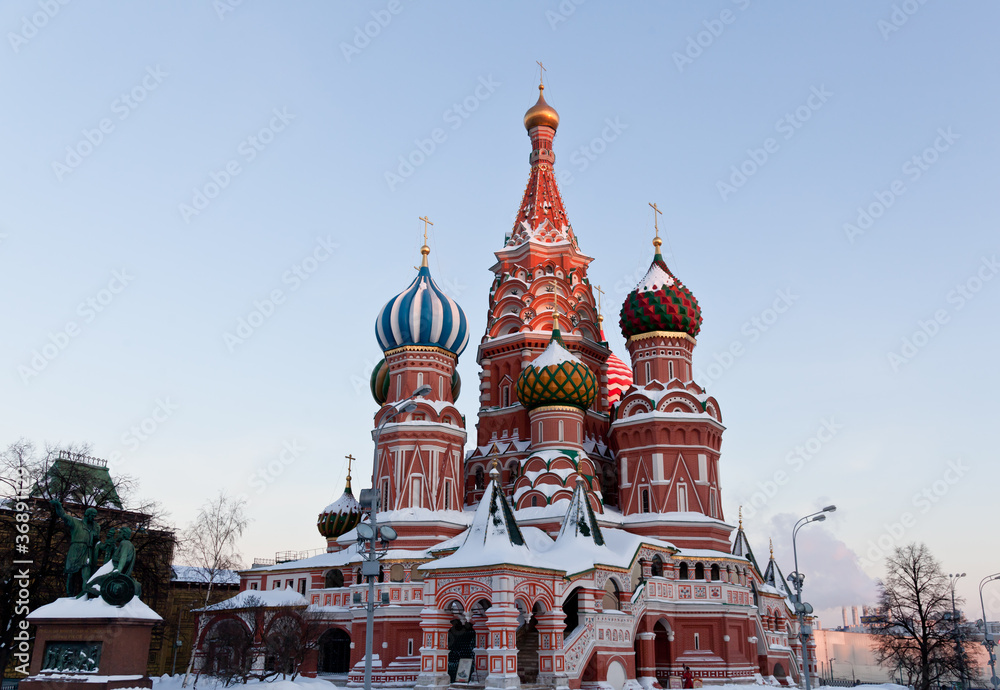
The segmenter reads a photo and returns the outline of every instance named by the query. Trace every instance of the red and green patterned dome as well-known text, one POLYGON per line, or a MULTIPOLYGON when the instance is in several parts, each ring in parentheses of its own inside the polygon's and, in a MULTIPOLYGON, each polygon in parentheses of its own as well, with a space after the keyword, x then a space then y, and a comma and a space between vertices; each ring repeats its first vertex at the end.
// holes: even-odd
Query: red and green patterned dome
POLYGON ((556 327, 553 332, 551 341, 545 350, 527 367, 521 373, 516 383, 517 396, 522 405, 529 410, 546 405, 568 405, 587 410, 593 403, 597 394, 597 378, 588 366, 568 351, 563 345, 559 331, 556 327))
POLYGON ((645 277, 627 297, 621 309, 620 324, 623 335, 626 339, 636 335, 657 331, 684 332, 696 338, 702 323, 702 315, 695 296, 670 272, 657 247, 656 255, 645 277))

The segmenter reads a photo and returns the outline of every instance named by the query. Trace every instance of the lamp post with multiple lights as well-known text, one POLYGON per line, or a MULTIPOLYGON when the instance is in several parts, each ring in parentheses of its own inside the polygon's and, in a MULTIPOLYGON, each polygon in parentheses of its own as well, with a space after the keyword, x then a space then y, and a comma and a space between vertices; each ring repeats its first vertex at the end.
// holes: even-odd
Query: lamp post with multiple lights
POLYGON ((955 587, 958 580, 966 576, 966 573, 950 574, 948 576, 951 588, 952 614, 953 627, 956 639, 956 644, 959 666, 960 681, 962 688, 966 688, 965 667, 963 646, 961 642, 961 631, 959 627, 957 613, 955 597, 955 587))
POLYGON ((802 592, 804 577, 798 569, 796 538, 799 529, 809 523, 824 521, 829 513, 836 511, 836 505, 830 505, 817 512, 806 516, 797 521, 793 529, 793 552, 795 571, 787 578, 795 586, 796 593, 792 598, 794 603, 799 625, 799 636, 802 646, 802 674, 805 680, 805 690, 811 690, 809 654, 808 653, 808 641, 811 631, 806 625, 806 616, 814 611, 812 606, 802 600, 802 592))
POLYGON ((361 565, 362 575, 368 579, 367 623, 366 632, 366 650, 364 680, 364 690, 371 690, 372 683, 373 640, 375 597, 375 582, 381 568, 380 559, 384 554, 390 542, 396 539, 396 532, 390 526, 378 527, 377 514, 380 497, 377 490, 379 437, 384 427, 400 414, 413 412, 417 407, 414 399, 430 393, 432 387, 425 384, 416 389, 407 399, 392 405, 392 411, 385 415, 374 431, 373 438, 374 442, 372 488, 362 490, 360 497, 361 508, 369 507, 369 523, 359 523, 357 528, 358 542, 363 545, 367 541, 367 552, 361 550, 363 561, 361 565), (381 548, 377 547, 376 542, 380 542, 381 548))
POLYGON ((986 583, 996 580, 1000 580, 1000 573, 995 573, 984 578, 979 585, 979 593, 983 618, 983 629, 984 637, 983 644, 987 649, 991 671, 991 682, 995 690, 1000 689, 1000 678, 998 678, 996 671, 996 656, 994 651, 996 644, 994 637, 989 631, 982 592, 986 583))

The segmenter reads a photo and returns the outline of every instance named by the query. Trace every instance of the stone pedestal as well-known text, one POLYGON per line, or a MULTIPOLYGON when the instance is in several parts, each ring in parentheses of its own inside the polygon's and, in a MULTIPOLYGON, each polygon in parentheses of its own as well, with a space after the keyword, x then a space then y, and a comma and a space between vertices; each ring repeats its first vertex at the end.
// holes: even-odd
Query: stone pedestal
POLYGON ((64 598, 29 613, 28 621, 36 626, 36 632, 29 677, 20 682, 24 690, 111 690, 136 687, 152 688, 152 681, 146 674, 147 663, 152 627, 162 618, 136 598, 122 607, 111 606, 100 599, 78 599, 64 598))

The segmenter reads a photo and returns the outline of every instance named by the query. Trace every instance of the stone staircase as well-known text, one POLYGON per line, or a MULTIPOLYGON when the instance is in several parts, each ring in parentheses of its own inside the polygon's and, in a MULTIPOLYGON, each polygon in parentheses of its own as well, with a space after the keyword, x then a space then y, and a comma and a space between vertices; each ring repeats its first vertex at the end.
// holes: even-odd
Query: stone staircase
POLYGON ((538 650, 539 646, 539 636, 533 620, 530 624, 518 631, 516 636, 518 674, 520 678, 522 689, 535 684, 537 680, 539 668, 538 650))

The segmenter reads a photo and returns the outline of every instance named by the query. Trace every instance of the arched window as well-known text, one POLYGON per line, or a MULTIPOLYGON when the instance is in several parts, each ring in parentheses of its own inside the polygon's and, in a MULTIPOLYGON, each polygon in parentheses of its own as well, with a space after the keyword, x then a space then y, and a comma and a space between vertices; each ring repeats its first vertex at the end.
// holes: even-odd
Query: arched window
POLYGON ((414 564, 410 570, 410 577, 411 581, 416 582, 421 582, 424 578, 423 574, 421 570, 419 570, 419 564, 414 564))
POLYGON ((325 582, 324 584, 325 588, 338 588, 344 586, 344 577, 343 572, 339 569, 332 569, 325 574, 325 582))
POLYGON ((682 562, 680 565, 678 579, 685 580, 689 580, 689 568, 687 562, 682 562))
POLYGON ((609 578, 605 586, 605 593, 602 600, 603 610, 618 610, 620 606, 618 595, 619 589, 613 580, 609 578))
POLYGON ((476 468, 475 475, 475 489, 481 490, 485 488, 485 474, 483 468, 480 466, 476 468))
POLYGON ((716 564, 711 565, 711 581, 718 581, 721 579, 720 574, 720 567, 716 564))
POLYGON ((650 498, 648 489, 644 489, 641 493, 642 499, 642 512, 646 513, 650 512, 650 498))
POLYGON ((695 567, 695 574, 694 579, 699 580, 705 579, 704 569, 704 565, 701 563, 697 563, 695 567))
POLYGON ((390 571, 390 581, 395 582, 403 582, 405 575, 405 570, 403 564, 396 563, 391 566, 390 571))
POLYGON ((501 390, 501 407, 508 407, 510 404, 510 390, 509 385, 504 385, 501 390))
POLYGON ((652 560, 651 567, 651 575, 654 577, 663 577, 663 561, 659 555, 655 555, 652 560))

